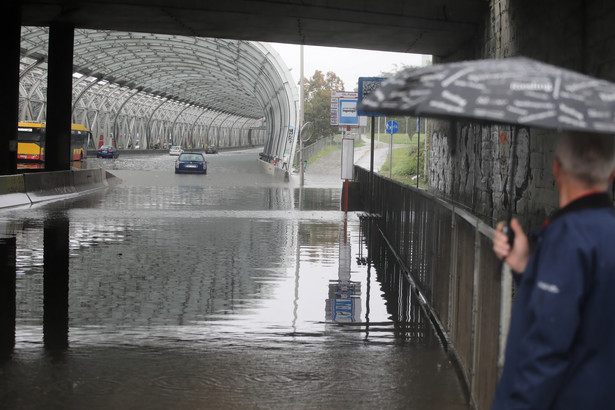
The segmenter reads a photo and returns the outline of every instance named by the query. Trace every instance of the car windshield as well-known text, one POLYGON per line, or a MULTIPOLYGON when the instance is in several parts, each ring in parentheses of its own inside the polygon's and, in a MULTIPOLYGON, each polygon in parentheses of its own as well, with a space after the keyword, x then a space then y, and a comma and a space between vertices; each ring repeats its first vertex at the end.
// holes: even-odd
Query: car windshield
POLYGON ((201 162, 204 160, 203 159, 202 155, 198 154, 183 154, 178 158, 180 162, 181 161, 194 161, 201 162))
POLYGON ((114 147, 110 146, 104 145, 99 148, 102 150, 107 149, 111 149, 114 147))

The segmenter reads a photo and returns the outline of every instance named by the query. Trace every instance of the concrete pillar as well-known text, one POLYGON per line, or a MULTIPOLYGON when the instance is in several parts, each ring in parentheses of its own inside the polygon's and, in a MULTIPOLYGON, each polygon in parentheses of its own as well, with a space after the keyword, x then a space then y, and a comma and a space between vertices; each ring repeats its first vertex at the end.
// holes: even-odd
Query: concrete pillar
POLYGON ((73 46, 74 42, 74 26, 68 23, 60 22, 55 22, 50 25, 49 38, 49 55, 47 101, 47 118, 45 152, 45 169, 48 171, 69 170, 71 157, 70 142, 72 103, 73 46))
POLYGON ((18 108, 19 90, 18 86, 19 80, 20 37, 21 25, 21 7, 18 0, 5 0, 1 9, 5 18, 0 27, 0 42, 3 53, 3 77, 0 83, 0 114, 2 119, 0 123, 0 175, 16 174, 17 136, 18 108))
POLYGON ((68 311, 69 305, 68 301, 69 291, 69 220, 63 216, 55 219, 51 216, 44 222, 44 268, 43 303, 44 307, 43 320, 43 341, 46 349, 55 350, 63 350, 68 348, 68 329, 69 320, 68 311))
POLYGON ((14 348, 15 342, 16 312, 16 237, 0 237, 0 358, 8 358, 12 353, 14 348))

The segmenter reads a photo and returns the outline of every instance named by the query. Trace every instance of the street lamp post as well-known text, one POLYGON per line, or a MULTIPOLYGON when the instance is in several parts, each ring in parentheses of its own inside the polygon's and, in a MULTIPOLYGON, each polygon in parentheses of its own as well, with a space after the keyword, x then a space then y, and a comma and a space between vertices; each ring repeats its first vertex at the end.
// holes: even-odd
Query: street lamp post
POLYGON ((299 97, 300 101, 299 110, 300 110, 299 117, 299 152, 300 182, 300 187, 304 187, 304 180, 303 147, 304 144, 302 132, 303 131, 304 115, 304 47, 302 43, 300 46, 300 84, 299 97))

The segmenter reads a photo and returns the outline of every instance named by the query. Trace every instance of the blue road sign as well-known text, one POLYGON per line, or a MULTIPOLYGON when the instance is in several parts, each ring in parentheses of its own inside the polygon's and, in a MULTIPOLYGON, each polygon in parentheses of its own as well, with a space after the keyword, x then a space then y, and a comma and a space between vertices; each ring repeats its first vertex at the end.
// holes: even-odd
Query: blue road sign
POLYGON ((391 120, 386 123, 386 125, 385 129, 386 133, 393 134, 397 133, 399 129, 399 126, 397 122, 391 120))
MULTIPOLYGON (((380 77, 359 77, 358 86, 358 103, 361 103, 363 99, 368 97, 375 89, 379 87, 386 78, 380 77)), ((380 117, 385 116, 384 114, 372 112, 367 112, 362 110, 358 110, 358 116, 367 116, 380 117)))

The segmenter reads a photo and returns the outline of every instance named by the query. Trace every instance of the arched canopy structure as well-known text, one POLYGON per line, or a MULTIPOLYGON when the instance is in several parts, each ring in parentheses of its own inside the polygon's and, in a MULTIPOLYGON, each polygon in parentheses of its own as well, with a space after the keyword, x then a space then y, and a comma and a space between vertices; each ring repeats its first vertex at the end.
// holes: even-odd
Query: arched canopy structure
MULTIPOLYGON (((287 68, 275 51, 267 45, 257 42, 136 33, 76 29, 74 43, 73 122, 84 123, 94 134, 123 147, 168 143, 197 146, 208 144, 227 146, 263 144, 266 155, 272 158, 291 153, 294 149, 298 102, 298 91, 287 68)), ((20 75, 20 120, 45 121, 47 76, 46 72, 48 28, 23 27, 20 75)))

